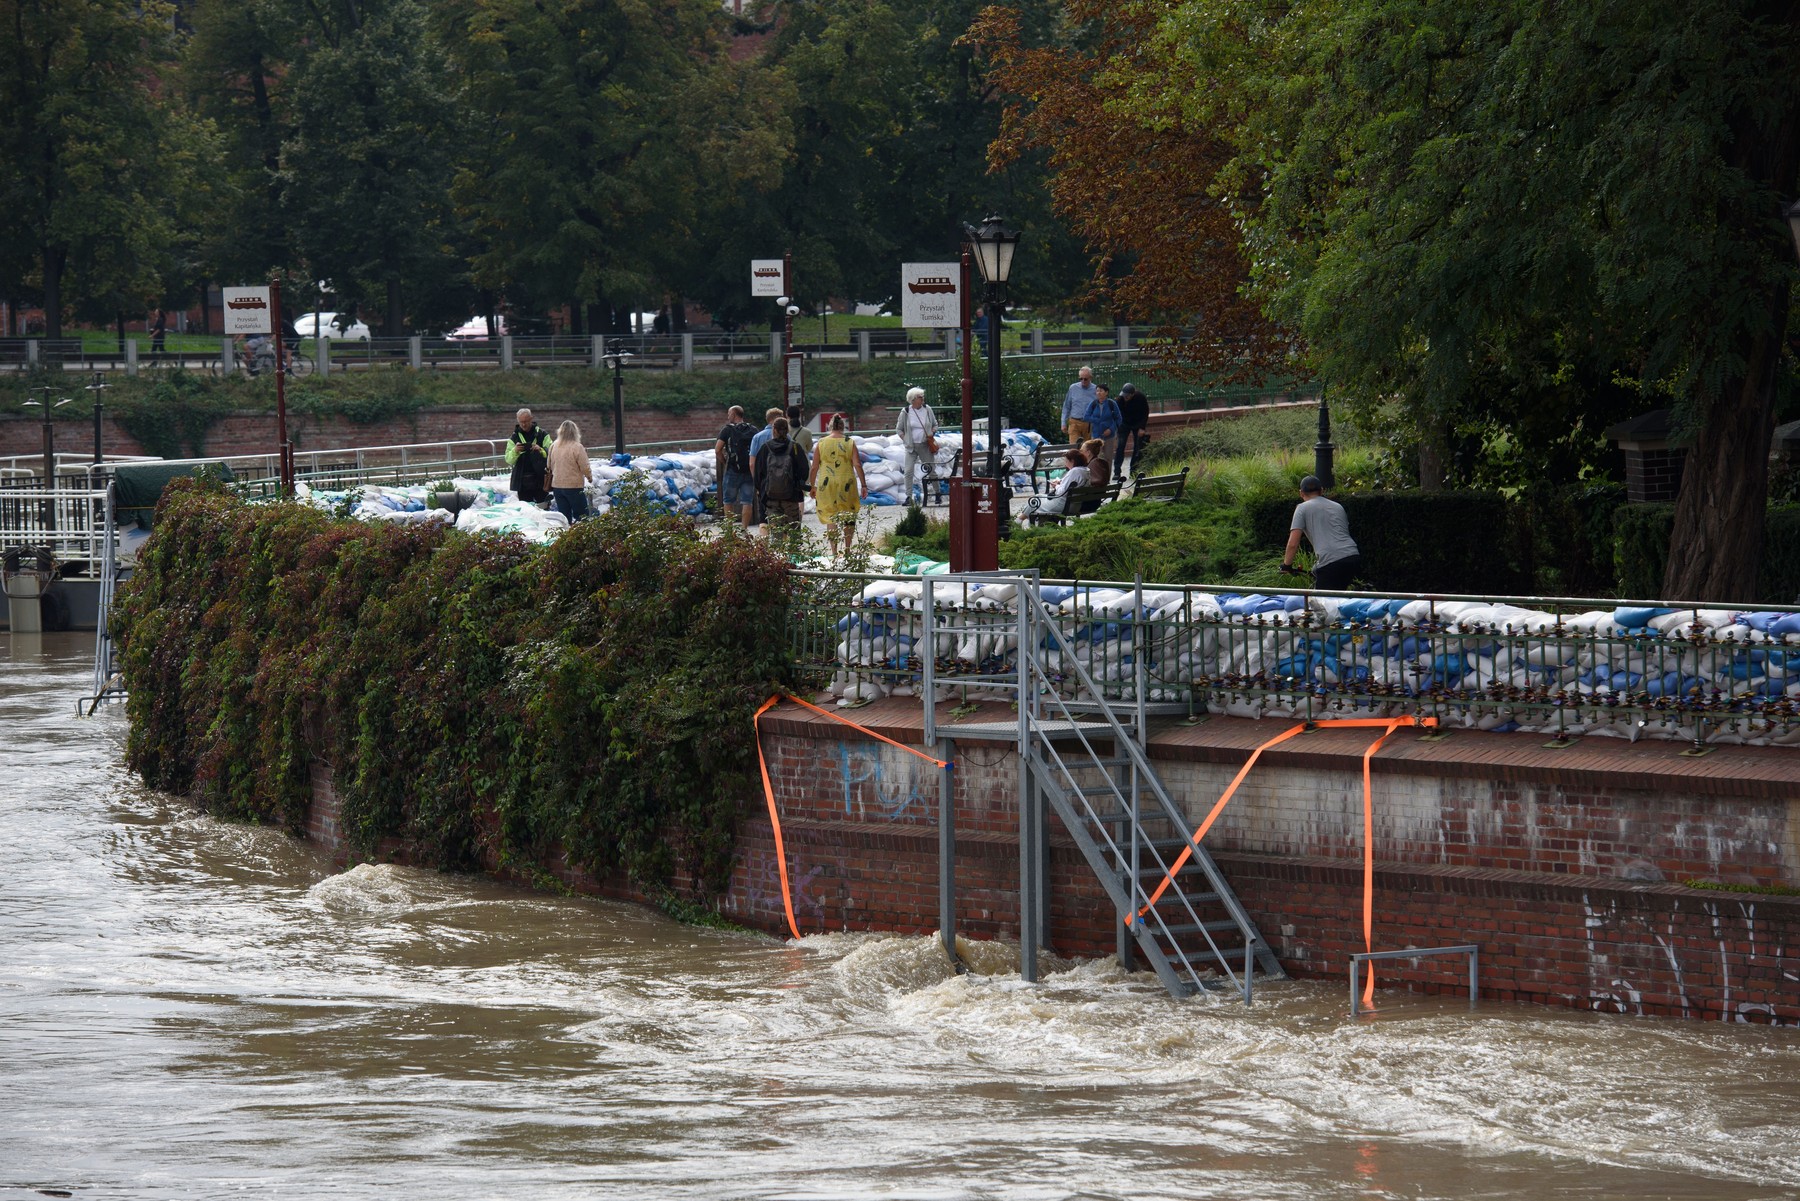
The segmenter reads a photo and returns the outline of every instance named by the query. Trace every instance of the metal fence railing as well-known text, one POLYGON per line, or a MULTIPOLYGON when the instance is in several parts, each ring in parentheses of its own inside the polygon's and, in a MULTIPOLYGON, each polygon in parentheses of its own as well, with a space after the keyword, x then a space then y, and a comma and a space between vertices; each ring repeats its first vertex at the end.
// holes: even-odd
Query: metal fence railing
POLYGON ((9 481, 0 488, 0 553, 28 547, 49 549, 60 566, 73 566, 97 578, 113 550, 108 515, 109 488, 103 483, 97 488, 60 487, 46 490, 36 481, 9 481))
MULTIPOLYGON (((1585 734, 1800 744, 1800 608, 1773 605, 1757 609, 1574 598, 1337 594, 1280 591, 1247 597, 1223 587, 1047 580, 1038 587, 1082 667, 1118 702, 1143 702, 1151 711, 1222 712, 1249 717, 1428 716, 1451 728, 1518 729, 1564 738, 1585 734)), ((801 572, 787 622, 791 657, 806 684, 855 699, 919 691, 924 589, 934 589, 932 611, 972 628, 953 656, 933 665, 940 696, 982 695, 982 680, 1005 673, 1014 646, 1013 585, 955 586, 928 577, 801 572)))

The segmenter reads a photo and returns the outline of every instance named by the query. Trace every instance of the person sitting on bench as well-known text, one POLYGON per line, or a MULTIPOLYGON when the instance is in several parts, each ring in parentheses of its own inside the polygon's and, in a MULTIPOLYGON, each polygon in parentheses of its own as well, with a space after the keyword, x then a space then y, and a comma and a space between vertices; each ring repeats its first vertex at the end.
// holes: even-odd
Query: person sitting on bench
POLYGON ((1086 458, 1079 450, 1072 448, 1064 454, 1065 473, 1056 483, 1048 496, 1030 498, 1027 509, 1028 518, 1060 515, 1064 513, 1069 494, 1072 490, 1086 485, 1090 481, 1089 469, 1086 458))

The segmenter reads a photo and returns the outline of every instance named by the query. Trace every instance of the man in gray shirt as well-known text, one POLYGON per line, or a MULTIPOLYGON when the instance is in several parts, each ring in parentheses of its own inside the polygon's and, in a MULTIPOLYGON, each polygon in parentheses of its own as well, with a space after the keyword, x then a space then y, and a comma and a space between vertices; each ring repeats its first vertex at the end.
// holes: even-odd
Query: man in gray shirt
POLYGON ((1283 571, 1290 571, 1304 534, 1315 555, 1313 573, 1316 586, 1325 589, 1345 589, 1362 570, 1362 560, 1357 543, 1351 538, 1346 513, 1340 504, 1324 496, 1322 483, 1316 476, 1308 475, 1300 483, 1302 502, 1295 508, 1282 566, 1283 571))

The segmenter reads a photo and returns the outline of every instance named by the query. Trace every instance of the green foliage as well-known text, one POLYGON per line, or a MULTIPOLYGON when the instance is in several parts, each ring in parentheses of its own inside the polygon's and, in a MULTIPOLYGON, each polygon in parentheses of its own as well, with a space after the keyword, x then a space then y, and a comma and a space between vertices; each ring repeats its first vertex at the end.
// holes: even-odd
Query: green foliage
POLYGON ((1674 504, 1628 504, 1616 510, 1613 519, 1616 582, 1622 595, 1634 599, 1657 598, 1661 592, 1674 517, 1674 504))
POLYGON ((1220 582, 1230 580, 1272 548, 1256 546, 1241 507, 1216 505, 1202 497, 1191 497, 1170 505, 1127 499, 1101 508, 1097 513, 1061 527, 1017 530, 1000 548, 1004 567, 1034 567, 1053 578, 1129 580, 1141 574, 1145 580, 1159 582, 1220 582))
MULTIPOLYGON (((1003 428, 1032 429, 1053 442, 1060 441, 1061 404, 1067 386, 1048 373, 1025 367, 1003 357, 1001 364, 1001 419, 1003 428)), ((945 420, 952 413, 960 421, 962 372, 959 364, 945 369, 933 380, 924 380, 928 402, 945 420)), ((974 382, 973 411, 978 419, 986 417, 987 391, 987 366, 984 358, 975 355, 971 360, 971 371, 974 382)))
MULTIPOLYGON (((1521 546, 1506 498, 1494 493, 1426 492, 1338 494, 1333 496, 1346 510, 1352 537, 1356 540, 1365 564, 1363 575, 1376 587, 1393 591, 1516 595, 1530 591, 1532 579, 1528 545, 1521 546)), ((1263 545, 1285 543, 1298 496, 1265 499, 1251 511, 1256 540, 1263 545)))
MULTIPOLYGON (((1295 453, 1310 450, 1317 441, 1317 410, 1312 408, 1257 411, 1238 417, 1210 421, 1153 438, 1143 458, 1143 471, 1158 474, 1192 464, 1205 465, 1208 461, 1284 452, 1295 453)), ((1343 443, 1351 442, 1346 430, 1335 431, 1334 440, 1343 443)))
POLYGON ((246 505, 213 488, 183 482, 168 489, 136 573, 121 591, 115 627, 130 698, 127 761, 153 788, 189 794, 219 816, 301 826, 315 761, 333 764, 345 831, 360 855, 376 855, 394 838, 428 863, 467 867, 486 851, 523 870, 564 862, 599 875, 620 868, 651 890, 684 871, 703 897, 722 888, 730 873, 737 800, 752 788, 751 710, 784 678, 785 565, 759 541, 704 537, 677 519, 607 514, 579 524, 547 549, 515 539, 465 536, 436 525, 401 528, 338 521, 299 505, 246 505))

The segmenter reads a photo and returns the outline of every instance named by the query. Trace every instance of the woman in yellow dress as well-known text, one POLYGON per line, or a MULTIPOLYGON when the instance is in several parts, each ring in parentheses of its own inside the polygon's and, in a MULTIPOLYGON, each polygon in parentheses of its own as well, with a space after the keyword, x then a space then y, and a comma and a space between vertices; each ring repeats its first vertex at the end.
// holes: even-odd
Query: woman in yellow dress
POLYGON ((867 488, 859 451, 847 431, 847 422, 841 413, 831 419, 828 435, 816 442, 808 482, 816 501, 818 517, 825 527, 834 557, 840 555, 839 542, 841 533, 844 555, 850 550, 861 502, 867 488))

